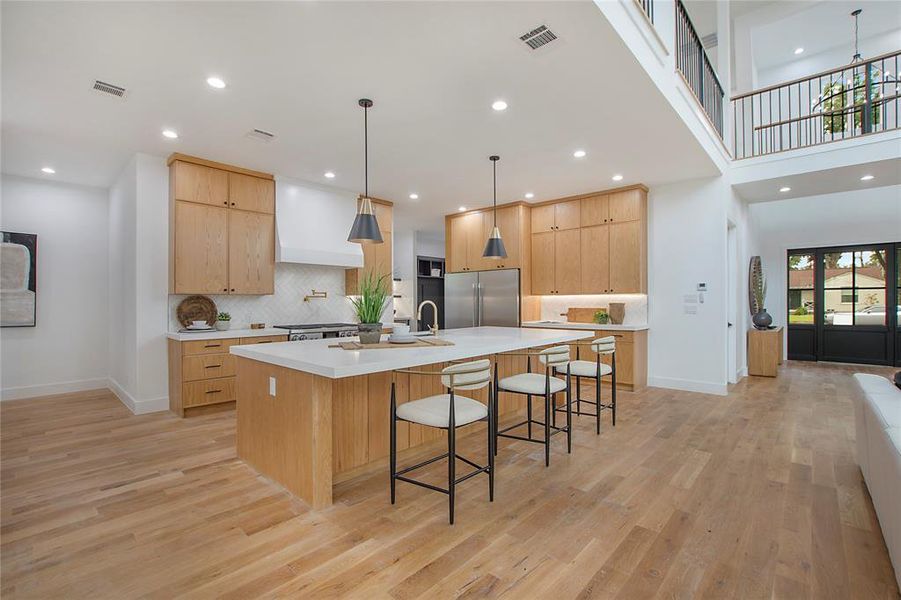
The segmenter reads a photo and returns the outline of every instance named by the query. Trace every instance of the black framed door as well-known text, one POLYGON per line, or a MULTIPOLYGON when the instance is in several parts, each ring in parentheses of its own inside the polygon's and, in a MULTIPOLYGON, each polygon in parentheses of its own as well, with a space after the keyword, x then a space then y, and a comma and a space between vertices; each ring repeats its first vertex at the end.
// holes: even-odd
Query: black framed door
POLYGON ((813 360, 888 365, 901 363, 901 332, 898 325, 901 312, 901 242, 788 250, 787 269, 788 358, 798 360, 813 360))

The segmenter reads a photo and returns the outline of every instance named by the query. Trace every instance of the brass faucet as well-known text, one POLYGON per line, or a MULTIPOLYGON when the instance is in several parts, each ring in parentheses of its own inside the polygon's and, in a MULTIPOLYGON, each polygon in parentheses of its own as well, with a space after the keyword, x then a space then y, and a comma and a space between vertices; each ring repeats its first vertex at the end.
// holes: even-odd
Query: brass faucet
POLYGON ((430 335, 437 335, 439 330, 438 323, 438 307, 433 301, 429 300, 425 300, 420 303, 417 310, 417 320, 422 320, 422 310, 424 305, 430 304, 433 308, 433 325, 429 327, 430 335))
POLYGON ((314 289, 312 291, 312 295, 305 295, 303 300, 308 303, 312 299, 324 299, 328 297, 327 291, 318 291, 314 289))

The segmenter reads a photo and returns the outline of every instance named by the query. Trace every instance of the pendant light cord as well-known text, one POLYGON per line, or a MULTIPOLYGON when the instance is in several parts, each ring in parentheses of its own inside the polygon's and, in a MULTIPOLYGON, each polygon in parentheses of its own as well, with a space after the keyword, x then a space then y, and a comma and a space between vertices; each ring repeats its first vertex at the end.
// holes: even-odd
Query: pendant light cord
POLYGON ((364 195, 367 199, 369 197, 368 192, 368 106, 364 106, 364 195))
POLYGON ((493 195, 494 217, 494 227, 498 226, 497 225, 496 196, 496 167, 497 161, 492 161, 493 165, 493 195))

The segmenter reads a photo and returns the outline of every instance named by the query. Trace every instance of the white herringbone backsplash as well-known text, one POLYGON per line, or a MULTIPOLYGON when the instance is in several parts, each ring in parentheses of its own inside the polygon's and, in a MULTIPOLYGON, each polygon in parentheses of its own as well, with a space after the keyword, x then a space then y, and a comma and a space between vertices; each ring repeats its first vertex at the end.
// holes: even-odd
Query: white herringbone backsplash
MULTIPOLYGON (((356 322, 350 302, 344 295, 345 272, 343 268, 285 263, 277 263, 275 269, 275 291, 273 295, 251 296, 210 295, 218 310, 231 313, 233 329, 246 328, 251 323, 264 322, 266 326, 301 323, 356 322), (304 296, 312 293, 313 289, 328 292, 328 298, 303 301, 304 296)), ((181 295, 169 295, 169 331, 176 331, 181 328, 176 318, 177 305, 187 296, 181 295)), ((393 313, 390 304, 383 321, 393 313)))

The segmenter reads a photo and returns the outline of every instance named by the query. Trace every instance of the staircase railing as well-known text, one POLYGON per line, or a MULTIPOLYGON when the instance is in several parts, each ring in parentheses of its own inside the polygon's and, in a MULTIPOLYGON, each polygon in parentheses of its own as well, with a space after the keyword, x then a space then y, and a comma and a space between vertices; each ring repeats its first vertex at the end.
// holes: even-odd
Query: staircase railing
POLYGON ((834 69, 733 97, 733 157, 737 159, 748 158, 827 143, 899 128, 899 61, 901 50, 866 60, 862 60, 834 69))
POLYGON ((705 51, 702 42, 695 29, 681 0, 676 0, 676 23, 675 40, 676 50, 675 55, 677 68, 701 105, 714 128, 722 139, 723 133, 724 91, 705 51))

